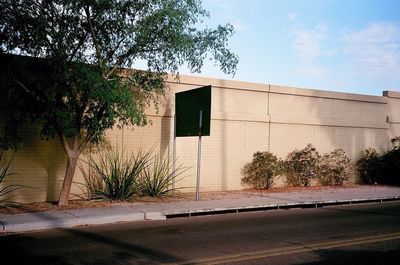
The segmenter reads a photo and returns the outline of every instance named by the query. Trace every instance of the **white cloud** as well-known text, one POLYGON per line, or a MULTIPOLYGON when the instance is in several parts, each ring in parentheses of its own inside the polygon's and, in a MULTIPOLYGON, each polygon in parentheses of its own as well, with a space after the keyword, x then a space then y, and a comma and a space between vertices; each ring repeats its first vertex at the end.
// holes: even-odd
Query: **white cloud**
POLYGON ((294 38, 292 43, 292 47, 298 56, 303 60, 307 62, 311 62, 316 60, 322 53, 321 44, 326 34, 327 27, 322 24, 318 24, 314 29, 310 30, 300 29, 292 31, 294 38))
POLYGON ((388 22, 377 22, 368 25, 359 30, 348 31, 339 35, 335 36, 328 34, 328 27, 323 24, 319 24, 311 29, 297 29, 290 32, 292 39, 292 48, 298 58, 297 72, 303 76, 310 77, 319 77, 328 76, 328 73, 333 73, 338 76, 353 76, 352 79, 367 80, 382 80, 386 81, 391 80, 400 80, 400 24, 388 22), (329 64, 325 61, 327 58, 335 60, 335 65, 329 64))
POLYGON ((296 56, 300 59, 296 71, 301 75, 309 77, 319 77, 326 76, 329 72, 328 68, 325 67, 319 63, 319 59, 323 56, 329 54, 323 50, 323 42, 326 38, 327 32, 327 26, 324 24, 317 24, 314 28, 310 30, 302 29, 295 29, 291 30, 292 42, 292 48, 295 52, 296 56))
POLYGON ((400 67, 400 28, 398 24, 385 22, 378 23, 374 23, 361 30, 347 33, 343 35, 343 54, 347 57, 346 70, 354 74, 358 74, 364 77, 381 78, 392 78, 399 79, 400 67))

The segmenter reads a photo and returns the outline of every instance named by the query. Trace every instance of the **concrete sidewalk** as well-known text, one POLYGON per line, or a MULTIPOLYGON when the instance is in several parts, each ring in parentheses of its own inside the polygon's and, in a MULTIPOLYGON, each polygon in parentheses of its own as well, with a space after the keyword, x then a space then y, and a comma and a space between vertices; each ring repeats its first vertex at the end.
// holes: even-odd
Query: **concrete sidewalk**
POLYGON ((36 230, 59 228, 68 228, 83 225, 107 224, 111 223, 150 220, 164 220, 171 217, 188 216, 234 212, 252 211, 274 209, 309 207, 320 207, 328 205, 333 205, 400 200, 400 187, 366 186, 358 186, 350 188, 339 188, 325 189, 321 191, 309 191, 278 193, 272 193, 244 192, 234 198, 224 198, 209 200, 162 203, 150 203, 142 205, 108 207, 104 208, 91 208, 74 210, 45 212, 18 214, 4 214, 0 215, 0 231, 7 232, 24 232, 36 230))

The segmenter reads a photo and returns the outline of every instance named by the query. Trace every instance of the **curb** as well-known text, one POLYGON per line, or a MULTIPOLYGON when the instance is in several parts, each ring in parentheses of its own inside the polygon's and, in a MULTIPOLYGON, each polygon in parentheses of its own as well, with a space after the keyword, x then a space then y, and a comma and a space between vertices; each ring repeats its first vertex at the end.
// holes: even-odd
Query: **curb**
POLYGON ((338 200, 316 201, 302 202, 279 204, 269 204, 263 205, 245 206, 237 207, 215 208, 209 209, 191 210, 185 211, 164 213, 167 219, 177 218, 182 217, 186 217, 223 214, 230 213, 253 212, 259 211, 278 210, 282 209, 301 208, 320 208, 326 206, 331 206, 348 205, 368 203, 380 203, 400 200, 400 196, 389 196, 385 197, 379 197, 363 199, 354 199, 338 200))
POLYGON ((173 218, 223 214, 230 213, 252 212, 274 210, 298 208, 318 208, 326 206, 349 205, 367 203, 379 203, 400 200, 400 196, 387 196, 383 197, 376 197, 360 199, 328 200, 311 201, 276 204, 270 204, 247 206, 226 207, 216 208, 206 208, 194 210, 188 209, 165 211, 150 211, 118 212, 113 213, 109 209, 98 211, 103 214, 99 215, 89 214, 83 211, 46 213, 29 214, 14 215, 0 221, 0 227, 3 233, 17 233, 60 228, 71 228, 79 226, 109 224, 121 222, 128 222, 150 220, 164 220, 173 218), (25 215, 25 219, 20 216, 25 215))

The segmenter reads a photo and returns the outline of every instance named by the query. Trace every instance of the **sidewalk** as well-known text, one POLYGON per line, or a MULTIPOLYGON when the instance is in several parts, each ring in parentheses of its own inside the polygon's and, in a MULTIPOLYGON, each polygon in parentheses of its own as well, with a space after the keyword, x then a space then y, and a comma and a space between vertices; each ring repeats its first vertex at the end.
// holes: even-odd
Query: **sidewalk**
POLYGON ((150 203, 141 205, 125 206, 117 206, 102 208, 92 208, 62 211, 43 212, 18 214, 0 214, 0 232, 24 232, 38 230, 60 228, 69 228, 77 226, 86 225, 107 224, 111 223, 150 220, 164 220, 172 217, 189 216, 235 212, 251 211, 288 208, 319 207, 329 205, 333 205, 400 200, 400 187, 366 186, 359 186, 348 188, 335 188, 318 191, 284 192, 274 193, 243 192, 239 196, 214 199, 209 200, 160 203, 150 203))

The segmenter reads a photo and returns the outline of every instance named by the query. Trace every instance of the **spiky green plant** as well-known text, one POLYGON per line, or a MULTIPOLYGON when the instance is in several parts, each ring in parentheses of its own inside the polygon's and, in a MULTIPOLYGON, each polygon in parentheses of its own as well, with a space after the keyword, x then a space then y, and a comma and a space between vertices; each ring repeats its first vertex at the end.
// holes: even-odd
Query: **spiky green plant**
POLYGON ((9 170, 13 159, 11 158, 6 158, 5 155, 4 150, 0 150, 0 204, 11 202, 13 202, 9 200, 14 196, 10 195, 10 194, 15 191, 23 187, 22 185, 6 185, 4 184, 5 180, 5 178, 9 176, 15 174, 13 173, 9 173, 9 170))
POLYGON ((99 153, 97 161, 94 156, 90 156, 87 162, 88 166, 88 171, 83 170, 87 189, 90 198, 102 198, 114 200, 126 200, 131 198, 137 194, 139 190, 139 186, 138 179, 140 174, 148 164, 152 157, 152 151, 150 150, 145 152, 140 151, 136 154, 131 153, 127 155, 124 149, 114 148, 99 153))
POLYGON ((173 191, 175 191, 178 189, 172 186, 175 178, 175 182, 179 181, 183 178, 182 174, 187 171, 187 168, 183 168, 183 166, 179 165, 173 170, 173 162, 172 158, 168 155, 164 157, 158 154, 153 157, 153 163, 147 165, 142 172, 140 179, 141 195, 145 196, 158 197, 165 195, 173 191))
POLYGON ((78 187, 81 192, 81 194, 73 194, 79 198, 84 199, 103 199, 104 197, 98 192, 104 190, 104 182, 100 175, 95 172, 94 168, 90 166, 90 162, 88 161, 84 161, 84 164, 87 164, 87 167, 85 167, 81 164, 80 163, 79 168, 82 174, 84 179, 84 183, 78 182, 74 182, 74 184, 78 187))

